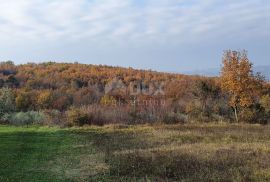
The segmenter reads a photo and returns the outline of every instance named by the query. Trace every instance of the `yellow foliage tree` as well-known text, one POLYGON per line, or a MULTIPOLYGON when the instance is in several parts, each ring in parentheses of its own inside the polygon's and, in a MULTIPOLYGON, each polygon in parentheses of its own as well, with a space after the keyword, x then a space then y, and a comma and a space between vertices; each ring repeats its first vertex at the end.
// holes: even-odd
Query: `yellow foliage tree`
POLYGON ((29 109, 34 109, 35 105, 36 96, 34 92, 24 91, 26 90, 20 90, 22 91, 18 91, 16 99, 15 98, 16 107, 18 110, 27 111, 29 109))
POLYGON ((38 95, 37 100, 37 104, 39 108, 44 109, 48 109, 51 105, 53 100, 53 96, 51 91, 49 90, 47 90, 42 92, 38 95))
POLYGON ((251 106, 254 100, 259 93, 260 92, 260 88, 262 84, 262 80, 260 77, 254 76, 252 68, 252 64, 249 60, 247 56, 247 51, 233 51, 229 50, 224 52, 223 59, 223 67, 221 71, 221 87, 223 91, 228 92, 230 98, 229 100, 229 104, 234 110, 235 118, 237 122, 239 121, 238 116, 238 110, 242 107, 247 107, 251 106))
POLYGON ((100 104, 104 105, 113 106, 111 105, 116 105, 117 103, 117 101, 113 96, 105 95, 101 98, 100 103, 100 104))

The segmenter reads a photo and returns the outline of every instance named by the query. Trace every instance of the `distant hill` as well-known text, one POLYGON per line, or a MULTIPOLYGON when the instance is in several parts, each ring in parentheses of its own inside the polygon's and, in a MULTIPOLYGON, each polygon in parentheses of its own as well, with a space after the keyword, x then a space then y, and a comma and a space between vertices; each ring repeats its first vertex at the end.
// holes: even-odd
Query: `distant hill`
POLYGON ((268 80, 270 80, 270 65, 266 66, 259 66, 255 67, 255 71, 258 72, 262 73, 266 78, 268 80))
MULTIPOLYGON (((208 69, 198 70, 183 72, 184 74, 193 75, 208 76, 212 77, 219 76, 220 72, 220 68, 212 68, 208 69)), ((270 65, 266 65, 264 66, 255 66, 254 68, 254 72, 259 72, 266 77, 267 80, 270 80, 270 65)))

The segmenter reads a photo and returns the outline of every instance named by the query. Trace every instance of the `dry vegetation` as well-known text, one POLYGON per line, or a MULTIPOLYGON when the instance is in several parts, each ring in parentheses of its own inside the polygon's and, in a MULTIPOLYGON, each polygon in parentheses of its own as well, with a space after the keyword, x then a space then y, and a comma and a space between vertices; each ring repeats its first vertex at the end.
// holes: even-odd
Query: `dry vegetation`
POLYGON ((53 181, 270 181, 270 130, 269 126, 253 125, 245 125, 211 124, 205 125, 197 124, 195 125, 173 125, 169 126, 159 125, 152 126, 148 125, 129 126, 123 125, 114 125, 99 127, 91 127, 64 129, 50 128, 25 128, 3 127, 0 130, 1 145, 0 162, 6 166, 0 169, 0 180, 5 181, 15 181, 19 179, 23 181, 49 181, 53 179, 53 181))

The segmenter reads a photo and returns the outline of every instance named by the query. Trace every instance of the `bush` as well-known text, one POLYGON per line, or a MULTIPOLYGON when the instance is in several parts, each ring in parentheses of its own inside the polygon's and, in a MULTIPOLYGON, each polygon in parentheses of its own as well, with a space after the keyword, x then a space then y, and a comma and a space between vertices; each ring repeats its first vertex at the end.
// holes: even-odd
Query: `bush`
POLYGON ((0 116, 13 111, 15 110, 15 97, 12 90, 8 88, 4 88, 0 89, 0 116))
POLYGON ((105 124, 120 123, 128 123, 131 119, 128 113, 128 109, 124 107, 103 106, 99 105, 91 105, 87 106, 83 106, 79 108, 78 109, 80 113, 85 114, 87 115, 88 119, 87 123, 84 124, 98 125, 101 126, 105 124))
POLYGON ((2 121, 3 120, 11 124, 16 125, 24 125, 37 124, 41 124, 46 121, 46 117, 47 118, 45 114, 41 112, 31 111, 27 112, 20 112, 16 113, 6 114, 2 117, 2 121))
POLYGON ((71 109, 66 112, 67 121, 69 126, 73 126, 76 125, 81 126, 86 124, 93 125, 97 125, 101 126, 105 124, 118 123, 124 123, 129 121, 130 119, 128 115, 128 113, 125 108, 119 107, 114 107, 95 105, 92 105, 88 106, 84 106, 77 108, 72 107, 71 109))
POLYGON ((90 120, 91 120, 89 116, 90 115, 88 115, 84 112, 78 108, 75 108, 73 107, 69 109, 66 113, 67 118, 67 122, 69 126, 82 126, 86 124, 90 124, 90 120))
POLYGON ((257 123, 262 124, 267 124, 267 123, 269 120, 269 118, 266 112, 264 112, 263 108, 259 105, 255 105, 249 108, 246 108, 242 109, 239 113, 239 118, 241 122, 249 123, 253 123, 253 124, 257 123))
POLYGON ((270 95, 264 95, 264 97, 263 95, 260 101, 260 102, 262 106, 265 110, 266 112, 270 112, 270 95))
POLYGON ((188 118, 187 115, 180 113, 169 113, 165 115, 163 121, 166 124, 173 124, 182 123, 186 123, 188 118))
POLYGON ((43 110, 43 111, 46 115, 48 117, 45 124, 52 125, 64 125, 65 123, 65 115, 61 112, 57 110, 43 110))

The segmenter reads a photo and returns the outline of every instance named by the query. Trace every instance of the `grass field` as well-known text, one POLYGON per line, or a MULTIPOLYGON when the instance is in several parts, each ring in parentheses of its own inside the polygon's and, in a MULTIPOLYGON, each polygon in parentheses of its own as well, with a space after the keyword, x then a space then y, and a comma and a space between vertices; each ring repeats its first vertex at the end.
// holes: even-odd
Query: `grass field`
POLYGON ((270 127, 255 125, 188 125, 166 126, 126 126, 117 125, 113 126, 76 128, 65 129, 42 127, 22 127, 0 126, 0 182, 25 182, 98 181, 246 181, 270 181, 270 127))

